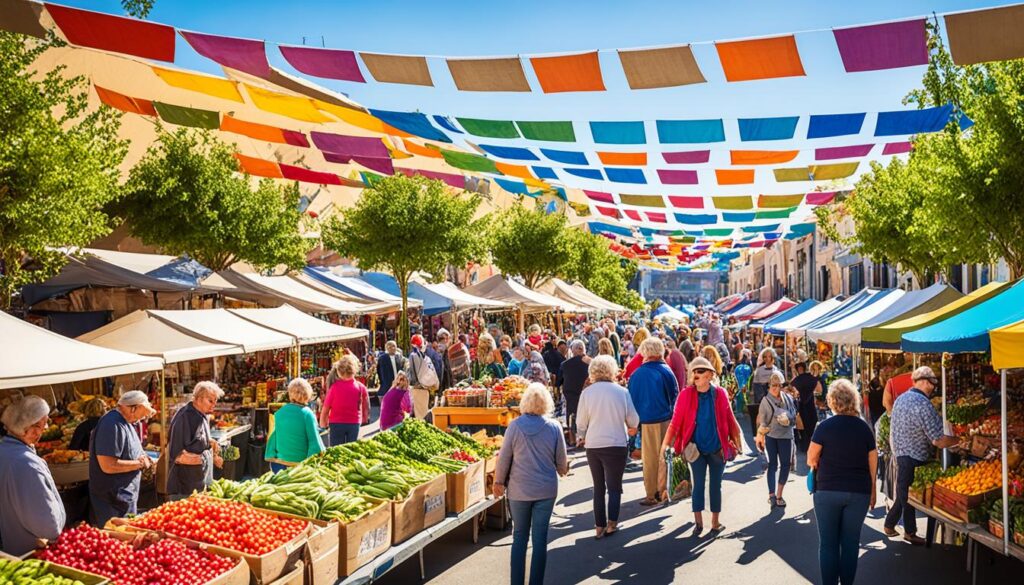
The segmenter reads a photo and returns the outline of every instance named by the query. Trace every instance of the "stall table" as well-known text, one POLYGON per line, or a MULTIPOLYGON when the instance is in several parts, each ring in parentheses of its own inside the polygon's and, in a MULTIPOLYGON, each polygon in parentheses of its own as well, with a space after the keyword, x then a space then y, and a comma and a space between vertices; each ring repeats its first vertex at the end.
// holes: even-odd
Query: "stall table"
POLYGON ((434 407, 432 410, 434 425, 443 430, 447 430, 453 426, 496 426, 507 427, 511 421, 518 417, 520 413, 518 407, 434 407))

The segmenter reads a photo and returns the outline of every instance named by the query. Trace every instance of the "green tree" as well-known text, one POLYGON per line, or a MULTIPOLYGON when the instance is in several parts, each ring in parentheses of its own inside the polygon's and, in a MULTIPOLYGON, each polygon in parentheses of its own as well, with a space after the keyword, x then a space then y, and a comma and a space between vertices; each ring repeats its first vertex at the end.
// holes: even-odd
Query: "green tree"
POLYGON ((280 185, 269 179, 261 179, 254 190, 251 177, 238 174, 239 165, 234 156, 234 147, 219 140, 209 132, 183 128, 173 132, 161 131, 143 158, 131 171, 125 187, 125 197, 112 207, 114 212, 126 221, 132 233, 147 244, 156 246, 170 254, 187 254, 212 270, 223 270, 238 261, 248 262, 259 268, 271 268, 280 264, 296 269, 304 266, 306 253, 315 243, 302 235, 301 228, 305 217, 299 210, 299 192, 296 184, 280 185))
POLYGON ((520 277, 528 288, 534 288, 548 279, 563 274, 569 258, 569 240, 566 216, 557 213, 547 214, 541 209, 514 205, 494 214, 489 239, 489 247, 494 264, 505 274, 520 277))
POLYGON ((60 67, 39 75, 31 65, 51 42, 31 40, 16 34, 0 32, 0 136, 0 304, 8 307, 14 291, 24 284, 41 281, 55 274, 65 262, 65 255, 57 247, 80 247, 110 232, 104 206, 119 195, 119 167, 127 152, 127 143, 118 139, 120 115, 110 108, 88 111, 88 81, 82 77, 68 78, 60 67))
POLYGON ((482 235, 485 231, 486 218, 475 218, 481 200, 479 195, 464 193, 454 197, 440 181, 423 178, 398 175, 380 179, 364 190, 354 206, 327 220, 323 223, 322 235, 325 246, 356 260, 362 270, 387 269, 399 284, 402 306, 398 335, 400 346, 409 348, 408 307, 408 285, 413 274, 418 271, 427 272, 433 279, 443 279, 448 265, 461 265, 478 257, 482 250, 482 235))
POLYGON ((146 18, 154 6, 155 0, 122 0, 121 4, 128 15, 141 19, 146 18))
POLYGON ((560 274, 570 281, 576 281, 589 290, 606 299, 637 310, 643 307, 643 301, 637 292, 628 288, 628 284, 637 270, 635 262, 622 258, 610 250, 607 238, 579 229, 569 229, 566 234, 567 240, 567 260, 560 274))

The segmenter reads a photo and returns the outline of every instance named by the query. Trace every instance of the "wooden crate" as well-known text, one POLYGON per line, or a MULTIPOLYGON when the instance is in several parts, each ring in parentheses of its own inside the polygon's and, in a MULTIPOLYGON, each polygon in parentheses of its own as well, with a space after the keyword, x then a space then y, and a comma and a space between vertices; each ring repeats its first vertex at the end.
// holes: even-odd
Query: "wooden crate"
POLYGON ((457 473, 446 474, 446 512, 451 513, 460 513, 473 504, 482 500, 486 497, 486 481, 484 472, 485 466, 485 461, 477 461, 457 473))
MULTIPOLYGON (((105 585, 111 582, 107 578, 102 576, 57 564, 51 562, 48 572, 57 575, 81 582, 85 585, 105 585)), ((13 556, 0 551, 0 559, 15 561, 27 560, 26 559, 13 556)))
POLYGON ((342 578, 349 575, 387 550, 392 545, 392 502, 384 501, 357 519, 348 523, 339 523, 340 530, 339 534, 340 540, 338 552, 338 573, 342 578))
POLYGON ((989 518, 988 523, 988 531, 992 534, 997 538, 1004 538, 1004 527, 1001 521, 989 518))
POLYGON ((305 577, 305 567, 303 561, 298 560, 292 570, 284 574, 277 579, 269 583, 268 585, 303 585, 305 577))
POLYGON ((957 493, 940 485, 934 484, 932 494, 932 507, 964 523, 969 521, 968 512, 984 504, 989 498, 1001 493, 1000 487, 978 495, 969 496, 957 493))
POLYGON ((440 522, 446 516, 446 475, 439 475, 434 479, 422 484, 413 489, 405 499, 391 502, 392 516, 392 544, 400 543, 421 531, 440 522))

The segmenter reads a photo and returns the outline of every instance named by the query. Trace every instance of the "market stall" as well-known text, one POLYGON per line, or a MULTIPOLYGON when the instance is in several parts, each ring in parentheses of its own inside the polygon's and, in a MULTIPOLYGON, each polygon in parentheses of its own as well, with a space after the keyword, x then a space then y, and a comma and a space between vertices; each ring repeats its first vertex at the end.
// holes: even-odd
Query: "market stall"
POLYGON ((543 292, 562 299, 579 306, 590 307, 598 311, 607 312, 630 312, 628 308, 604 299, 578 284, 570 284, 558 278, 551 278, 542 288, 543 292))
POLYGON ((316 287, 289 276, 266 276, 254 273, 242 272, 228 269, 219 273, 227 282, 257 289, 266 294, 273 295, 293 306, 310 313, 356 315, 384 313, 396 310, 398 304, 391 302, 367 303, 359 301, 352 297, 347 297, 326 287, 316 287))
POLYGON ((588 307, 582 307, 559 298, 538 291, 534 291, 506 276, 497 274, 475 285, 463 289, 466 293, 494 300, 505 302, 515 307, 517 314, 517 331, 525 331, 526 327, 525 321, 527 314, 541 314, 548 313, 553 315, 557 326, 553 328, 561 334, 562 322, 561 315, 570 314, 590 313, 595 311, 588 307))
MULTIPOLYGON (((743 319, 754 321, 768 319, 786 312, 799 305, 785 296, 778 300, 767 304, 758 310, 745 315, 743 319)), ((809 299, 803 303, 811 303, 811 306, 817 302, 809 299)))

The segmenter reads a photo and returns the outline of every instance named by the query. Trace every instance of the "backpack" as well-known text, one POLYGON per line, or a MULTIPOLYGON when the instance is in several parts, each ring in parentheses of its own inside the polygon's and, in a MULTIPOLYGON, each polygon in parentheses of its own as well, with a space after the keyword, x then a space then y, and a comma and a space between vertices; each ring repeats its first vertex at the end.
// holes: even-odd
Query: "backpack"
POLYGON ((427 389, 432 392, 436 391, 439 387, 439 379, 432 360, 419 352, 414 352, 410 358, 410 364, 416 378, 417 385, 427 389))

